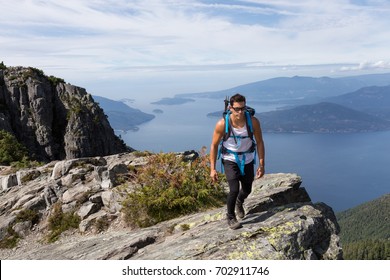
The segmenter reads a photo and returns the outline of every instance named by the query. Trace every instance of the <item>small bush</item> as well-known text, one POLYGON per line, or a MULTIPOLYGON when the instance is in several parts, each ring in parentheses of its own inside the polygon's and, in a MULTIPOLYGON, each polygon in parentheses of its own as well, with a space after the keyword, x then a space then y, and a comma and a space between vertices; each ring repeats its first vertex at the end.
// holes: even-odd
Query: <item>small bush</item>
POLYGON ((152 153, 148 151, 134 151, 133 154, 138 157, 149 156, 153 154, 154 153, 152 153))
POLYGON ((85 107, 79 99, 75 97, 71 97, 71 99, 67 101, 69 108, 67 112, 66 120, 67 118, 68 122, 69 120, 78 116, 82 113, 85 112, 85 107))
POLYGON ((28 154, 27 150, 23 145, 19 143, 15 137, 15 136, 10 133, 3 130, 0 130, 0 164, 3 165, 11 165, 12 163, 21 162, 25 161, 24 162, 28 161, 28 154))
POLYGON ((0 249, 11 249, 17 246, 20 236, 12 229, 12 225, 7 228, 7 232, 2 240, 0 240, 0 249))
POLYGON ((110 224, 110 223, 107 217, 105 216, 106 217, 102 217, 98 219, 97 219, 95 224, 96 230, 98 233, 106 231, 109 228, 110 224))
POLYGON ((72 212, 66 213, 63 212, 60 203, 56 203, 53 207, 53 212, 49 218, 48 221, 50 233, 47 238, 49 243, 55 242, 63 232, 73 228, 78 228, 79 224, 80 224, 81 218, 76 214, 72 212))
POLYGON ((31 160, 28 155, 28 151, 26 147, 17 141, 16 137, 12 134, 4 130, 0 130, 0 165, 4 165, 11 166, 15 167, 16 169, 37 167, 43 164, 36 161, 31 160))
POLYGON ((32 225, 37 224, 39 221, 39 215, 37 211, 35 210, 27 209, 23 209, 18 213, 16 218, 16 222, 20 222, 31 221, 32 223, 32 225))
POLYGON ((59 84, 60 83, 65 83, 65 80, 61 78, 56 77, 51 75, 51 76, 48 77, 49 80, 53 86, 55 86, 59 84))
POLYGON ((21 181, 23 185, 24 184, 30 181, 34 180, 40 176, 42 174, 38 171, 33 171, 29 173, 23 177, 22 177, 21 181))
POLYGON ((37 211, 29 209, 22 209, 17 215, 15 221, 8 226, 7 231, 4 237, 0 242, 0 249, 11 249, 17 246, 18 243, 20 239, 20 237, 13 229, 13 227, 16 223, 28 221, 31 221, 33 225, 39 222, 39 215, 37 211))
POLYGON ((45 76, 44 71, 40 69, 33 67, 28 67, 28 69, 32 72, 37 74, 38 76, 43 77, 45 76))
POLYGON ((145 227, 186 214, 196 212, 202 209, 219 206, 225 201, 226 195, 221 185, 217 185, 213 184, 209 176, 210 170, 205 156, 200 157, 191 163, 183 161, 181 157, 172 153, 166 154, 160 153, 150 157, 149 164, 140 168, 137 172, 137 179, 139 186, 136 190, 128 194, 128 197, 124 200, 122 210, 125 215, 125 221, 131 225, 136 225, 141 227, 145 227))
POLYGON ((182 231, 186 231, 190 229, 190 225, 186 224, 181 224, 180 227, 182 231))

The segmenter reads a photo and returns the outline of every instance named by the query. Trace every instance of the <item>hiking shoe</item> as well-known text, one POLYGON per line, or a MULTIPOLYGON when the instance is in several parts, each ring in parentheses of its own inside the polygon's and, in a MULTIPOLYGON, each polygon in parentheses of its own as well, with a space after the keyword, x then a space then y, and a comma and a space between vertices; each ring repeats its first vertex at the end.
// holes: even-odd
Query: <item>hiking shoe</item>
POLYGON ((231 217, 227 217, 227 222, 229 227, 234 230, 242 227, 241 224, 237 221, 236 217, 230 218, 231 217))
POLYGON ((245 217, 245 211, 243 207, 243 203, 237 200, 236 202, 235 209, 237 216, 241 219, 245 217))

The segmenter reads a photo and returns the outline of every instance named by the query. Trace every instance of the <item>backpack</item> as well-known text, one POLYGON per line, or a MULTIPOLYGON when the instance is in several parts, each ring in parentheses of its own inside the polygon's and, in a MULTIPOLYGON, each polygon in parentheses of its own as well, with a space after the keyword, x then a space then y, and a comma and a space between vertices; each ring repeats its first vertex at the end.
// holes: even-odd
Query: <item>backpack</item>
MULTIPOLYGON (((256 143, 254 139, 253 131, 253 127, 251 117, 255 115, 255 109, 247 106, 245 111, 246 121, 246 127, 248 135, 243 137, 234 135, 234 133, 231 128, 230 116, 231 112, 228 108, 229 100, 228 95, 224 101, 225 103, 225 109, 223 113, 223 117, 225 121, 225 128, 224 135, 221 141, 220 146, 218 153, 218 159, 224 154, 229 153, 234 155, 236 162, 239 167, 241 175, 245 175, 244 171, 246 156, 246 154, 251 153, 255 153, 254 161, 256 158, 256 143), (243 138, 249 138, 252 140, 252 144, 250 148, 246 151, 240 152, 233 151, 226 148, 226 147, 222 144, 230 138, 234 138, 235 142, 239 141, 243 138)), ((221 160, 221 169, 223 173, 223 165, 221 160)))

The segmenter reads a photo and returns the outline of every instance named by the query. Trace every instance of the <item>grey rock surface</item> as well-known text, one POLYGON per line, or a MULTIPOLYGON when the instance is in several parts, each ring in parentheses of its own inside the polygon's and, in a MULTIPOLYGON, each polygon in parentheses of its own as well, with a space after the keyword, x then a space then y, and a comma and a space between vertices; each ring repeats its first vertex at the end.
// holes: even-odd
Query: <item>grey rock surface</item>
POLYGON ((253 183, 253 191, 244 204, 247 215, 242 221, 242 229, 230 230, 226 224, 226 207, 217 208, 177 218, 144 229, 130 228, 124 224, 121 211, 123 197, 116 178, 125 174, 124 166, 136 166, 148 164, 148 157, 137 156, 134 152, 110 156, 79 159, 77 164, 72 166, 68 161, 54 162, 34 169, 39 176, 23 183, 6 189, 0 192, 0 240, 4 238, 9 226, 13 226, 23 237, 15 249, 0 249, 0 259, 184 259, 342 259, 342 250, 339 240, 339 227, 332 209, 323 203, 312 203, 308 194, 302 184, 301 178, 296 174, 267 174, 253 183), (47 220, 55 201, 61 201, 63 212, 72 211, 79 214, 81 221, 78 229, 63 233, 59 239, 53 243, 43 242, 47 229, 47 220), (16 223, 16 215, 23 209, 36 210, 40 215, 40 222, 34 225, 26 223, 16 223), (101 168, 111 171, 112 187, 107 190, 103 185, 101 168), (104 226, 104 230, 97 230, 97 224, 104 226), (70 181, 70 174, 74 175, 70 181))

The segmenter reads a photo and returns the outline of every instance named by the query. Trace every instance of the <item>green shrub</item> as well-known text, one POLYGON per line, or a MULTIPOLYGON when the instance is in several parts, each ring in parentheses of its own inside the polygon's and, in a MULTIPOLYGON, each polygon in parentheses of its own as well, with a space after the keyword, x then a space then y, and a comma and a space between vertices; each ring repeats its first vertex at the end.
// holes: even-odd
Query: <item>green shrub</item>
POLYGON ((40 69, 33 67, 28 67, 29 71, 33 72, 31 73, 36 73, 38 76, 43 77, 45 76, 44 71, 40 69))
POLYGON ((19 162, 28 161, 28 154, 27 150, 23 145, 19 143, 15 137, 15 136, 10 133, 3 130, 0 130, 0 164, 3 165, 10 165, 13 163, 19 162))
POLYGON ((0 249, 11 249, 17 246, 20 236, 12 229, 12 225, 7 228, 7 232, 2 240, 0 240, 0 249))
POLYGON ((5 165, 9 166, 10 165, 16 168, 16 169, 37 167, 42 165, 42 163, 30 159, 28 155, 28 151, 26 147, 17 141, 16 137, 10 133, 4 130, 0 130, 0 165, 5 165))
POLYGON ((49 80, 53 86, 55 86, 59 84, 60 83, 65 83, 65 80, 61 78, 56 77, 51 75, 51 76, 48 77, 49 80))
POLYGON ((47 238, 49 243, 55 242, 63 232, 73 228, 78 228, 79 224, 80 224, 81 218, 76 214, 72 212, 64 213, 62 210, 60 202, 53 205, 53 212, 49 218, 48 221, 48 225, 50 232, 47 238))
POLYGON ((68 103, 69 109, 67 113, 66 119, 69 121, 72 117, 76 117, 85 111, 85 107, 82 103, 78 98, 72 97, 72 98, 68 100, 68 103))
POLYGON ((190 229, 190 225, 186 224, 181 224, 180 227, 182 231, 186 231, 190 229))
POLYGON ((181 157, 171 153, 166 154, 160 153, 151 156, 148 165, 141 167, 137 172, 137 180, 139 187, 132 191, 124 201, 122 210, 125 217, 125 221, 131 225, 136 225, 141 227, 145 227, 186 214, 192 213, 204 209, 219 206, 225 201, 226 195, 223 188, 220 184, 213 184, 210 178, 210 169, 208 165, 206 156, 202 156, 192 162, 184 162, 181 157))
POLYGON ((22 209, 17 215, 16 219, 16 223, 19 222, 31 221, 33 225, 38 223, 39 221, 39 215, 37 211, 36 210, 26 209, 22 209))
POLYGON ((96 220, 95 225, 96 230, 98 233, 106 231, 109 228, 110 224, 110 223, 107 217, 105 216, 96 220))
POLYGON ((37 211, 36 210, 26 209, 22 209, 17 215, 15 221, 8 226, 7 231, 4 237, 0 242, 0 249, 11 249, 17 246, 18 243, 21 237, 13 230, 13 227, 16 223, 28 221, 31 221, 33 225, 39 222, 39 215, 37 211))
POLYGON ((29 173, 28 174, 21 178, 21 183, 24 184, 30 181, 34 180, 40 176, 42 174, 38 171, 33 171, 29 173))
POLYGON ((134 151, 133 154, 138 157, 141 157, 148 156, 152 155, 152 153, 148 151, 134 151))
MULTIPOLYGON (((44 164, 42 162, 34 161, 30 160, 28 157, 24 157, 21 161, 19 161, 11 163, 11 166, 15 167, 17 169, 27 168, 31 168, 41 166, 44 164)), ((36 178, 30 177, 31 180, 33 180, 40 176, 39 175, 37 177, 38 172, 36 172, 35 174, 36 178)), ((28 180, 28 178, 25 179, 28 180)), ((25 182, 27 182, 26 180, 25 182)))

